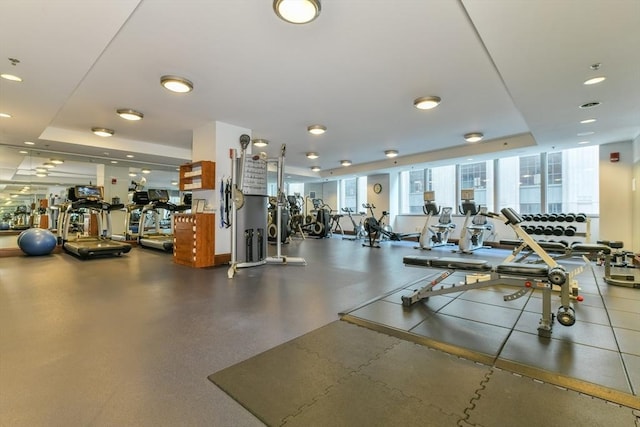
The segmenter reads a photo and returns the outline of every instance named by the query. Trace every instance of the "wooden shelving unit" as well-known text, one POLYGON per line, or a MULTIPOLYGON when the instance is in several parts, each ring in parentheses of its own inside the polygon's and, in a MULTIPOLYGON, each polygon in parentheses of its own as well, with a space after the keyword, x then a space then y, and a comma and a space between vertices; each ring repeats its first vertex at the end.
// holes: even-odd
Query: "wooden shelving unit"
POLYGON ((179 185, 180 191, 203 190, 210 190, 215 189, 215 163, 211 161, 198 161, 192 163, 181 165, 179 175, 179 185))
POLYGON ((179 264, 197 268, 214 266, 215 226, 215 214, 211 213, 180 214, 176 213, 173 218, 174 224, 174 262, 179 264))

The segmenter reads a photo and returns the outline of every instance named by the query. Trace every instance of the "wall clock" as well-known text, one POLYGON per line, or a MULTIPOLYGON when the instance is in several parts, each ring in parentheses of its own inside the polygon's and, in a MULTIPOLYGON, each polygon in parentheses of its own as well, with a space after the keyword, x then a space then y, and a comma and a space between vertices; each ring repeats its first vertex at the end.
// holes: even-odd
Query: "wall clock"
POLYGON ((374 193, 379 194, 381 193, 382 189, 382 185, 380 183, 376 183, 375 185, 374 183, 373 189, 374 193))

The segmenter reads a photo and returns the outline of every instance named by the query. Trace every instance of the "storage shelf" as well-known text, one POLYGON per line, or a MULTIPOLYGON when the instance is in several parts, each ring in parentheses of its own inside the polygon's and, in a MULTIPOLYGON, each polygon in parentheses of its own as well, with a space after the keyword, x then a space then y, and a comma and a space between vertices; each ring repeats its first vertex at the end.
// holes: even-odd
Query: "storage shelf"
POLYGON ((210 190, 215 189, 215 163, 211 161, 199 161, 186 164, 180 166, 179 183, 179 187, 181 191, 200 190, 210 190))

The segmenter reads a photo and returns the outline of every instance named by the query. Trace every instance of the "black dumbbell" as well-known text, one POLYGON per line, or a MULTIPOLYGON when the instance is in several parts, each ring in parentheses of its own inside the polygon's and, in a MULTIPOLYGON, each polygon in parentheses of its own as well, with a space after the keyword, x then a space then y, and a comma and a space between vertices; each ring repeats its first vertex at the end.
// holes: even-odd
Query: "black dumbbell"
POLYGON ((551 222, 555 222, 557 219, 557 214, 553 213, 548 215, 548 221, 551 222))
POLYGON ((545 226, 544 229, 543 234, 549 236, 554 234, 554 227, 552 226, 545 226))
POLYGON ((564 234, 567 236, 575 236, 577 230, 575 226, 569 226, 565 228, 564 234))
POLYGON ((573 213, 569 213, 565 215, 565 221, 568 222, 574 222, 576 217, 575 216, 573 213))
POLYGON ((565 231, 565 228, 562 226, 555 226, 553 229, 553 235, 557 236, 561 236, 564 235, 565 231))
POLYGON ((535 226, 534 233, 536 235, 543 235, 544 233, 544 227, 542 226, 537 226, 536 228, 535 226))
POLYGON ((528 214, 526 214, 521 217, 523 217, 523 221, 530 221, 532 220, 532 216, 528 214))
POLYGON ((565 214, 561 213, 559 213, 558 215, 557 213, 556 220, 558 222, 564 222, 566 217, 565 214))
POLYGON ((578 213, 575 218, 577 222, 586 222, 587 216, 586 218, 586 214, 582 213, 578 213))
POLYGON ((543 222, 547 222, 548 220, 548 215, 546 214, 541 214, 540 217, 540 221, 543 222))
POLYGON ((568 241, 564 240, 560 240, 559 243, 563 244, 565 247, 569 247, 569 245, 568 241))
POLYGON ((539 214, 536 214, 532 215, 532 220, 535 221, 540 221, 541 219, 541 215, 539 214))

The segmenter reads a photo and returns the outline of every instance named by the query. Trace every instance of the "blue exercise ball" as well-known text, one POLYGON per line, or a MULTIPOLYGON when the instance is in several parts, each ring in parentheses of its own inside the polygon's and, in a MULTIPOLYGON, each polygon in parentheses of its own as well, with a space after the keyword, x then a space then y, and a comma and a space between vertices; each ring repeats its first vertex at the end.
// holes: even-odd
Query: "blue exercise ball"
POLYGON ((51 253, 57 244, 57 237, 51 232, 49 230, 37 228, 32 228, 22 231, 18 237, 18 245, 23 252, 28 255, 35 256, 45 255, 51 253))
POLYGON ((0 222, 0 230, 9 230, 10 228, 10 224, 6 222, 2 222, 1 224, 0 222))

